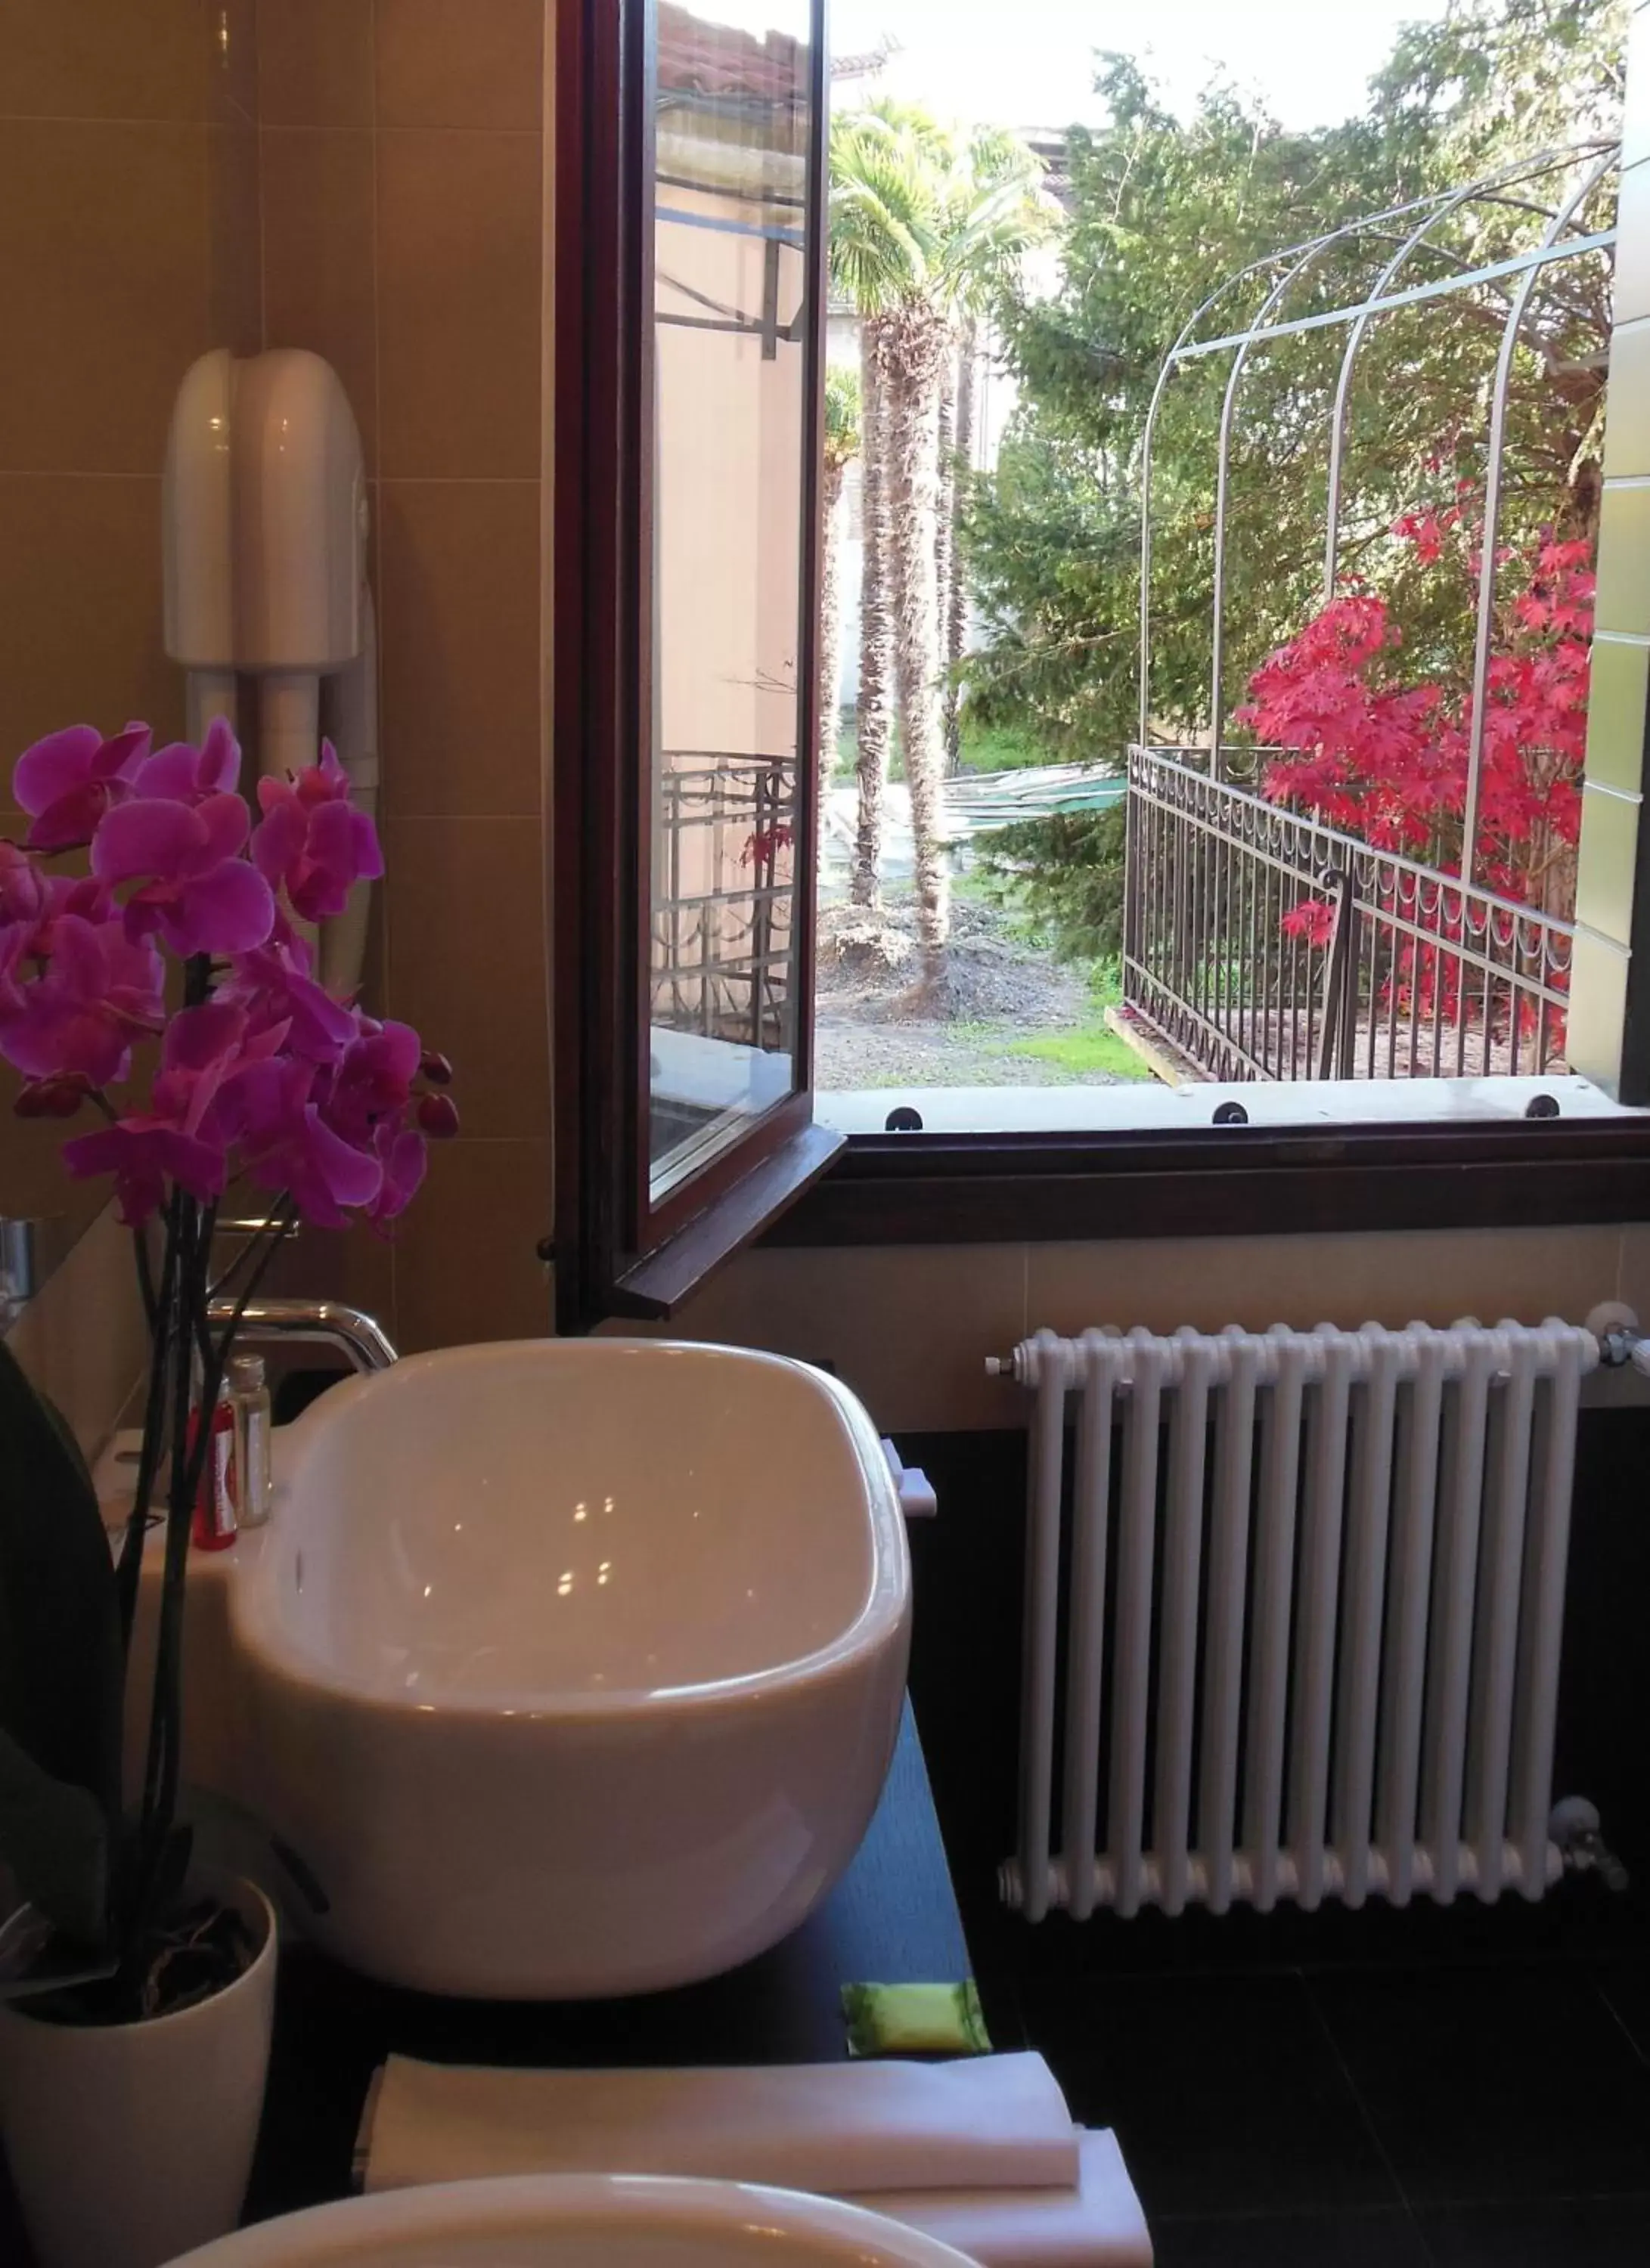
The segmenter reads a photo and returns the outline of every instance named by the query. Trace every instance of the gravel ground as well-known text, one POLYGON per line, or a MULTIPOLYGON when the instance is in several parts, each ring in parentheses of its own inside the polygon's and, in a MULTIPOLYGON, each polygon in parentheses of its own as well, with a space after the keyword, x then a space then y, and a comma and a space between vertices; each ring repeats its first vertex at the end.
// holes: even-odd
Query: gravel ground
POLYGON ((1042 1033, 1070 1031, 1086 1020, 1091 1012, 1081 977, 1009 936, 1006 916, 971 898, 954 899, 953 931, 939 1000, 920 991, 914 908, 908 898, 894 901, 874 922, 843 904, 826 904, 821 915, 814 1047, 814 1085, 823 1092, 890 1086, 1108 1085, 1119 1083, 1104 1073, 1075 1074, 1054 1064, 1012 1052, 1015 1043, 1042 1033))
POLYGON ((1118 1083, 1108 1074, 1092 1073, 1080 1078, 1054 1063, 1008 1053, 1009 1043, 1026 1035, 1023 1027, 1006 1024, 976 1027, 965 1036, 910 1025, 900 1027, 869 1026, 820 1012, 816 1018, 814 1038, 814 1086, 821 1093, 906 1086, 931 1087, 1109 1085, 1118 1083))

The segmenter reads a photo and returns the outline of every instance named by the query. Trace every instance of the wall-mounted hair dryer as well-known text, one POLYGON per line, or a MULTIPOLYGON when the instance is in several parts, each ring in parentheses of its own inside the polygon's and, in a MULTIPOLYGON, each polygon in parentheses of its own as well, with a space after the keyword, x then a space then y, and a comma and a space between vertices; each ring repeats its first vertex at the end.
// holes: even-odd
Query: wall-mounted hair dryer
MULTIPOLYGON (((278 776, 315 762, 323 730, 334 740, 361 809, 374 813, 378 789, 376 641, 365 566, 368 518, 364 462, 357 422, 336 372, 315 354, 280 348, 242 360, 217 349, 201 357, 186 374, 175 402, 164 469, 163 534, 166 651, 187 670, 187 731, 197 740, 215 717, 237 724, 237 677, 257 678, 260 769, 278 776)), ((360 982, 369 886, 360 883, 346 912, 328 926, 321 946, 321 976, 335 989, 350 991, 360 982)))

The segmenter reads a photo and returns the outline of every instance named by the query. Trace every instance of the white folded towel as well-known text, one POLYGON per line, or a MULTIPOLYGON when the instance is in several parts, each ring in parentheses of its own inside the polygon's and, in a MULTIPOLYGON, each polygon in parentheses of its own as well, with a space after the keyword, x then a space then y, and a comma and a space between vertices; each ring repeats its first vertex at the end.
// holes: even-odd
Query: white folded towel
POLYGON ((1078 2137, 1058 2086, 1041 2056, 1017 2053, 932 2065, 890 2061, 738 2068, 565 2070, 441 2066, 392 2056, 367 2100, 358 2151, 366 2191, 514 2174, 593 2170, 737 2179, 829 2195, 864 2197, 883 2191, 1079 2188, 1078 2137))
POLYGON ((850 2200, 930 2235, 987 2268, 1152 2268, 1153 2248, 1143 2214, 1114 2135, 1109 2131, 1084 2130, 1079 2135, 1080 2184, 1075 2191, 1046 2189, 930 2191, 869 2193, 850 2200))

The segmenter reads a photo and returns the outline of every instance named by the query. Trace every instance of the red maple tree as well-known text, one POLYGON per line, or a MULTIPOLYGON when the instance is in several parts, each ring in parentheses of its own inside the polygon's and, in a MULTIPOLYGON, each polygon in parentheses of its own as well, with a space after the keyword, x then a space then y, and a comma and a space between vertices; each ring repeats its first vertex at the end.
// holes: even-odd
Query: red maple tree
MULTIPOLYGON (((1250 702, 1236 714, 1269 752, 1261 774, 1261 793, 1382 850, 1399 853, 1445 877, 1461 874, 1472 711, 1471 685, 1462 677, 1408 680, 1402 666, 1403 633, 1382 598, 1359 587, 1329 603, 1250 679, 1250 702)), ((1590 543, 1546 537, 1519 558, 1502 552, 1497 568, 1518 567, 1499 611, 1489 667, 1471 879, 1504 899, 1567 918, 1573 911, 1586 732, 1594 588, 1590 543)), ((1447 948, 1490 924, 1500 946, 1516 953, 1519 917, 1395 867, 1377 870, 1377 908, 1393 919, 1388 990, 1455 1017, 1462 1008, 1460 956, 1447 948), (1419 920, 1440 941, 1418 945, 1411 933, 1419 920)), ((1423 568, 1477 582, 1480 552, 1468 491, 1448 511, 1409 513, 1393 526, 1423 568)), ((1331 904, 1307 895, 1281 917, 1285 930, 1316 946, 1327 945, 1335 926, 1331 904)))
MULTIPOLYGON (((1470 686, 1440 680, 1406 682, 1400 663, 1403 635, 1381 596, 1357 590, 1331 601, 1256 672, 1239 718, 1271 751, 1261 777, 1261 792, 1381 849, 1400 852, 1447 874, 1460 873, 1472 706, 1470 686)), ((1504 896, 1567 917, 1573 905, 1574 850, 1579 836, 1595 580, 1587 542, 1543 540, 1526 556, 1511 597, 1500 608, 1489 670, 1472 877, 1504 896)), ((1394 526, 1423 564, 1443 570, 1453 549, 1477 580, 1476 540, 1459 505, 1446 513, 1414 513, 1394 526)))

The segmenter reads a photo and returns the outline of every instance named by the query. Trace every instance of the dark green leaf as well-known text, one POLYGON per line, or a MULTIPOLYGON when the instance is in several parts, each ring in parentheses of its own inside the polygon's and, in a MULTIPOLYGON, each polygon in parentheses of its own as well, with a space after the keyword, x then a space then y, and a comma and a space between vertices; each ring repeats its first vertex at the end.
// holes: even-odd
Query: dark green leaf
MULTIPOLYGON (((85 1462, 4 1343, 0 1341, 0 1730, 47 1778, 84 1791, 107 1828, 118 1816, 120 1800, 123 1661, 110 1549, 85 1462)), ((15 1861, 0 1827, 0 1857, 15 1861)))
POLYGON ((11 1736, 0 1728, 0 1849, 26 1899, 75 1944, 95 1948, 104 1940, 107 1915, 107 1822, 99 1804, 85 1788, 54 1778, 41 1769, 11 1736))

